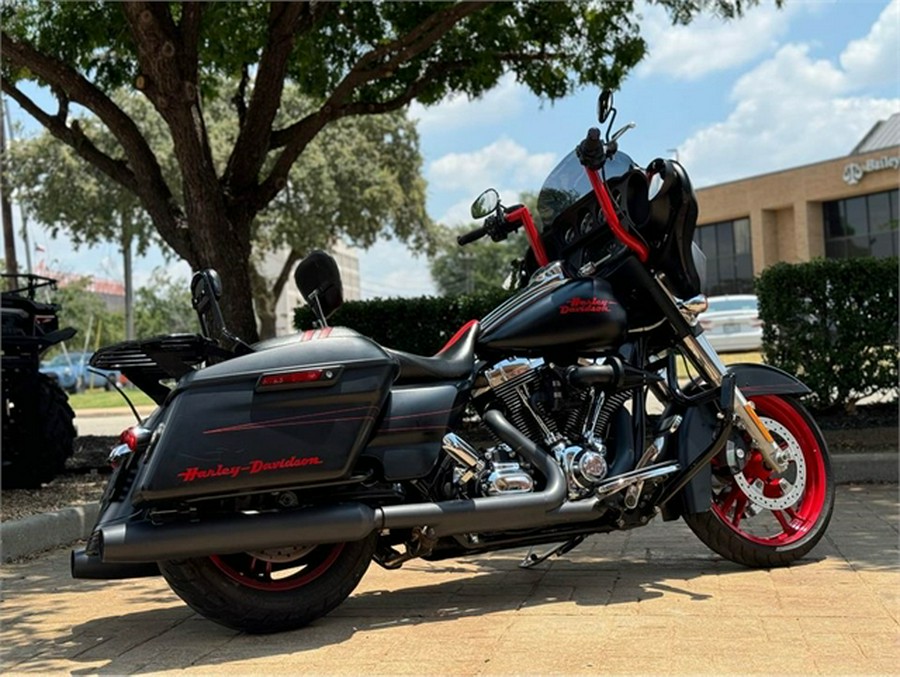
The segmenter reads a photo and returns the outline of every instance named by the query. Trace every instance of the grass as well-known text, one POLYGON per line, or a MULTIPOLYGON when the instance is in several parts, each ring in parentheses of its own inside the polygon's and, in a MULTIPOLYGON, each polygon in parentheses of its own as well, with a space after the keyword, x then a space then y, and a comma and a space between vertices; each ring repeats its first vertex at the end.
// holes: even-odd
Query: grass
MULTIPOLYGON (((69 403, 74 410, 85 409, 99 409, 119 407, 128 407, 121 394, 115 391, 106 391, 102 389, 90 389, 83 392, 69 395, 69 403)), ((153 401, 141 391, 134 388, 129 388, 126 393, 135 406, 156 406, 153 401)))

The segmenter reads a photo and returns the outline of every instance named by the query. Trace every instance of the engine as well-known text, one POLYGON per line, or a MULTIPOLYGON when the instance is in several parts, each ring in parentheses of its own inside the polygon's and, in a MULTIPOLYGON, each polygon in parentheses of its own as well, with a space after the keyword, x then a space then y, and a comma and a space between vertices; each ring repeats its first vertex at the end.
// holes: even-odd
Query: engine
MULTIPOLYGON (((567 478, 570 499, 582 498, 591 494, 596 486, 606 478, 608 472, 607 451, 604 440, 612 414, 631 397, 626 391, 610 395, 597 388, 575 388, 566 382, 562 370, 539 359, 516 359, 499 364, 486 372, 476 385, 476 403, 501 402, 510 421, 529 438, 539 441, 551 451, 567 478)), ((462 495, 488 495, 532 491, 535 483, 526 464, 521 464, 513 451, 505 444, 491 446, 480 452, 458 435, 450 434, 444 439, 444 450, 459 463, 453 481, 462 495)))

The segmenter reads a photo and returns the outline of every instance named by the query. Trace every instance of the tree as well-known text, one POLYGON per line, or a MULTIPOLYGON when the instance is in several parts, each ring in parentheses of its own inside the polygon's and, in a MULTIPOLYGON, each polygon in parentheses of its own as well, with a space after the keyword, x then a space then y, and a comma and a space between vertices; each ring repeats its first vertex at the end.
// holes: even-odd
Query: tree
MULTIPOLYGON (((501 289, 513 270, 513 264, 523 260, 529 245, 523 230, 510 234, 506 240, 495 242, 487 237, 464 246, 458 244, 457 237, 482 224, 473 223, 455 228, 444 228, 440 235, 435 253, 429 263, 431 275, 441 295, 452 296, 501 289)), ((537 195, 527 191, 520 196, 520 202, 528 207, 532 214, 536 213, 537 195)))
POLYGON ((68 351, 85 349, 91 351, 97 347, 120 341, 124 338, 122 315, 108 310, 103 300, 97 294, 87 291, 91 281, 87 276, 67 282, 66 286, 60 286, 51 296, 53 302, 60 304, 59 317, 59 327, 74 327, 78 333, 66 343, 68 351))
POLYGON ((135 322, 137 335, 142 338, 171 333, 196 333, 199 329, 199 322, 191 304, 191 296, 188 286, 179 281, 173 281, 163 269, 155 269, 148 283, 137 290, 136 297, 136 315, 135 322))
MULTIPOLYGON (((2 5, 2 88, 55 136, 140 199, 163 240, 194 268, 215 267, 222 273, 225 317, 236 332, 252 340, 256 333, 251 300, 251 223, 287 187, 289 170, 320 131, 339 119, 399 110, 415 99, 431 105, 452 91, 477 96, 494 86, 506 70, 539 95, 556 99, 585 83, 614 87, 645 53, 632 1, 592 3, 508 2, 327 2, 253 3, 51 2, 16 0, 2 5), (132 118, 111 97, 123 85, 140 89, 166 122, 181 172, 182 200, 165 177, 158 157, 132 118), (239 123, 224 171, 216 171, 205 111, 216 100, 232 100, 239 123), (118 153, 106 153, 69 119, 69 106, 73 101, 93 112, 119 141, 118 153), (275 124, 287 79, 315 102, 314 110, 283 125, 275 124), (59 102, 56 113, 45 111, 19 86, 24 79, 47 84, 59 102), (224 91, 221 77, 241 77, 237 91, 224 91)), ((668 9, 674 21, 687 22, 702 8, 732 17, 757 0, 654 0, 668 9)))
MULTIPOLYGON (((360 246, 370 246, 387 223, 394 234, 428 251, 432 247, 416 128, 402 110, 356 120, 339 120, 317 136, 288 174, 286 187, 251 224, 253 253, 251 265, 254 305, 259 318, 261 337, 275 336, 275 307, 295 263, 313 248, 328 248, 340 236, 360 246), (265 274, 263 259, 273 251, 286 252, 284 263, 271 277, 265 274)), ((126 295, 129 299, 131 241, 136 240, 138 253, 143 254, 155 236, 151 222, 135 196, 80 159, 70 147, 60 144, 48 133, 17 142, 10 155, 10 180, 30 214, 49 226, 53 235, 64 229, 77 246, 111 240, 119 241, 126 260, 126 295)), ((161 118, 151 106, 134 95, 120 94, 114 98, 140 126, 164 169, 167 180, 177 185, 178 168, 161 118)), ((239 123, 232 109, 223 102, 214 102, 208 111, 210 144, 218 172, 224 168, 239 123)), ((312 107, 292 86, 285 92, 280 115, 290 120, 312 107)), ((78 118, 78 127, 91 135, 102 149, 114 148, 115 141, 94 118, 78 118)))
MULTIPOLYGON (((125 337, 134 338, 133 288, 131 271, 133 249, 141 256, 159 239, 152 223, 137 196, 79 157, 71 147, 61 144, 48 132, 33 138, 17 140, 10 149, 7 167, 9 182, 26 211, 49 229, 53 237, 65 230, 76 247, 112 241, 118 245, 123 255, 125 286, 125 337)), ((133 118, 155 150, 170 177, 177 172, 165 125, 149 104, 134 97, 115 96, 117 104, 133 118)), ((72 126, 91 137, 98 148, 107 153, 114 153, 118 142, 96 118, 82 116, 72 121, 72 126)))

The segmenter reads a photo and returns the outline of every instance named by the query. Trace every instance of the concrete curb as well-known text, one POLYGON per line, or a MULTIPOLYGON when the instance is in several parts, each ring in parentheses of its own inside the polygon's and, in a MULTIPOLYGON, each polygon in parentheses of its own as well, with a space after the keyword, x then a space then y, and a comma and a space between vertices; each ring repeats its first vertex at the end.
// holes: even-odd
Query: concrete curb
POLYGON ((847 454, 832 454, 830 458, 833 472, 838 483, 844 484, 851 483, 897 483, 900 472, 900 457, 896 451, 847 454))
MULTIPOLYGON (((0 524, 0 545, 4 562, 70 543, 88 536, 98 516, 98 504, 65 508, 56 512, 41 514, 0 524)), ((838 484, 859 483, 898 483, 899 468, 897 451, 831 455, 832 468, 838 484)))
POLYGON ((70 507, 54 512, 40 514, 0 524, 0 545, 4 562, 69 543, 88 536, 99 515, 99 505, 95 504, 70 507))

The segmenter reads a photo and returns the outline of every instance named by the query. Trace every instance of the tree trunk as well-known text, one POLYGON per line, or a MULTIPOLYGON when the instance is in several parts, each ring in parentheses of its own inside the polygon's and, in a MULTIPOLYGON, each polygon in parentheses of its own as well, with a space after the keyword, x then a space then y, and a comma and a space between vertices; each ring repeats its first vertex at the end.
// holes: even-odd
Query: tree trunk
POLYGON ((227 328, 238 337, 249 343, 257 341, 259 336, 254 311, 250 255, 249 227, 236 226, 221 212, 217 215, 216 205, 206 205, 197 201, 192 206, 193 217, 191 238, 194 255, 189 261, 194 271, 209 268, 219 271, 224 291, 219 302, 227 328))

